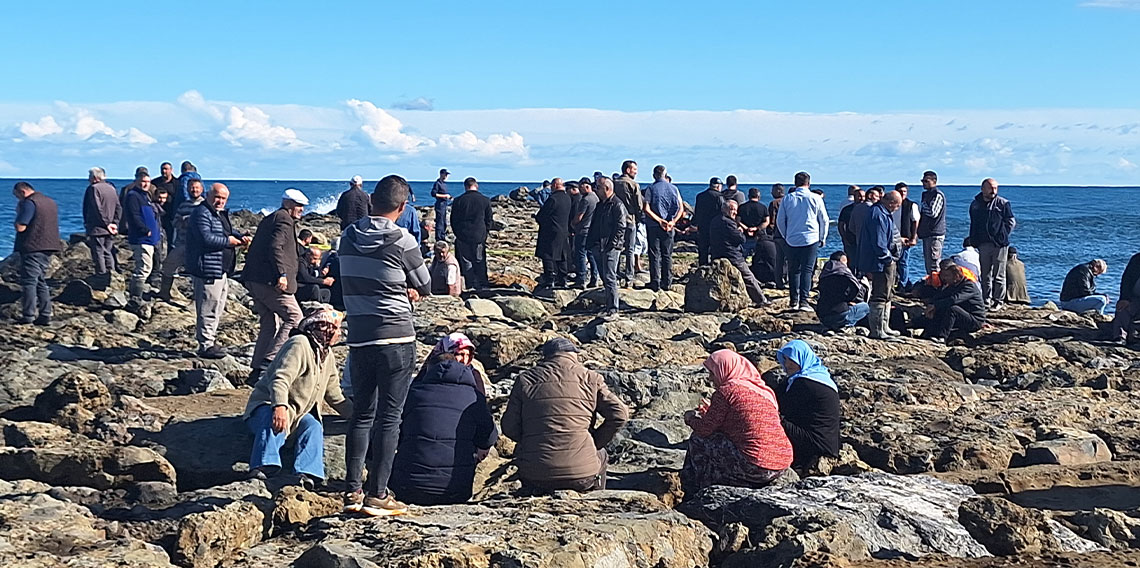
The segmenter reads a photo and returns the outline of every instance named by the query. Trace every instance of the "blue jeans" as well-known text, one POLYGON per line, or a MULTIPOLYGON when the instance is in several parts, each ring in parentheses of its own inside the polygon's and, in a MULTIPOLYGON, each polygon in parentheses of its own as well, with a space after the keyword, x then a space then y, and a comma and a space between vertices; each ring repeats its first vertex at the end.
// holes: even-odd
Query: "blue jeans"
MULTIPOLYGON (((266 404, 256 409, 247 421, 247 425, 253 435, 254 440, 249 465, 251 469, 268 466, 281 467, 280 449, 285 443, 290 433, 286 431, 275 433, 272 427, 273 406, 266 404)), ((304 474, 321 479, 325 479, 323 436, 323 425, 311 414, 306 414, 300 420, 295 431, 296 441, 294 464, 294 472, 304 474)))
POLYGON ((27 252, 20 255, 19 280, 22 292, 21 310, 23 318, 27 320, 32 320, 38 317, 50 318, 52 314, 52 307, 50 291, 46 283, 46 272, 50 265, 50 253, 42 252, 27 252))
POLYGON ((1105 295, 1098 294, 1059 302, 1058 306, 1063 310, 1079 313, 1094 310, 1103 315, 1106 308, 1109 303, 1109 298, 1105 295))
POLYGON ((621 259, 623 251, 619 249, 604 251, 600 249, 594 249, 595 258, 599 261, 599 270, 605 293, 607 310, 615 310, 619 309, 620 301, 618 290, 618 265, 621 259))
POLYGON ((807 304, 810 291, 811 291, 816 259, 818 255, 819 242, 801 247, 787 246, 789 286, 789 301, 796 304, 807 304))
POLYGON ((587 282, 587 275, 590 282, 596 281, 599 272, 598 263, 593 250, 591 250, 586 246, 587 230, 575 235, 574 240, 574 256, 577 283, 584 284, 587 282))
POLYGON ((910 283, 909 274, 909 252, 912 247, 904 246, 900 248, 900 255, 897 264, 897 284, 900 286, 905 286, 910 283))
POLYGON ((435 237, 436 241, 445 241, 447 233, 447 217, 448 201, 445 199, 437 199, 434 206, 435 216, 434 222, 435 224, 435 237))
POLYGON ((414 342, 397 344, 350 347, 350 379, 352 383, 354 410, 346 441, 346 482, 351 493, 362 488, 370 495, 380 495, 384 492, 391 474, 398 441, 403 409, 412 378, 416 355, 414 342), (371 456, 367 485, 362 482, 365 458, 371 447, 371 456), (379 424, 373 428, 378 416, 379 424))
POLYGON ((869 304, 861 302, 850 306, 846 316, 846 327, 855 327, 858 323, 860 321, 868 316, 870 312, 869 304))

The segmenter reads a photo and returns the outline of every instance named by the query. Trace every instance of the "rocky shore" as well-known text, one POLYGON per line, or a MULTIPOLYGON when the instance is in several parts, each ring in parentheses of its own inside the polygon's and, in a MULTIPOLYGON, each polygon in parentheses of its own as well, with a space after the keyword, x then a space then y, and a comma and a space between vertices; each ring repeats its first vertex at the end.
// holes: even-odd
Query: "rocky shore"
MULTIPOLYGON (((243 288, 234 285, 218 338, 230 355, 216 361, 196 359, 188 281, 180 281, 181 301, 128 303, 123 275, 116 275, 110 293, 92 290, 82 279, 90 273, 88 248, 77 241, 54 259, 49 277, 56 297, 54 322, 48 327, 4 324, 0 341, 0 565, 38 567, 455 567, 566 567, 825 566, 892 567, 1135 566, 1140 560, 1140 362, 1132 349, 1096 343, 1100 320, 1052 308, 1007 307, 973 338, 944 345, 911 338, 889 344, 854 334, 824 334, 811 314, 742 307, 743 283, 722 265, 693 272, 694 248, 679 244, 675 268, 680 282, 672 291, 622 290, 625 312, 613 322, 597 318, 598 291, 531 294, 536 279, 534 205, 499 198, 488 253, 494 288, 467 298, 432 297, 418 304, 416 321, 421 359, 444 332, 461 331, 471 336, 494 384, 488 398, 500 414, 516 373, 537 361, 537 345, 558 334, 580 343, 583 358, 635 412, 612 446, 609 492, 519 498, 511 461, 512 443, 504 438, 480 467, 475 500, 465 505, 414 509, 405 518, 369 519, 340 515, 345 420, 326 416, 327 486, 304 492, 285 474, 265 482, 245 479, 251 439, 240 418, 256 322, 243 288), (688 431, 680 416, 712 390, 698 364, 716 347, 731 347, 751 358, 768 378, 779 378, 774 351, 792 337, 809 341, 833 372, 843 396, 843 456, 817 465, 804 479, 760 490, 715 488, 684 497, 678 479, 688 431)), ((7 261, 0 268, 0 319, 11 322, 19 307, 15 268, 7 261)), ((332 238, 337 233, 335 219, 311 214, 300 224, 332 238)), ((246 212, 233 215, 237 226, 252 229, 259 217, 246 212)))

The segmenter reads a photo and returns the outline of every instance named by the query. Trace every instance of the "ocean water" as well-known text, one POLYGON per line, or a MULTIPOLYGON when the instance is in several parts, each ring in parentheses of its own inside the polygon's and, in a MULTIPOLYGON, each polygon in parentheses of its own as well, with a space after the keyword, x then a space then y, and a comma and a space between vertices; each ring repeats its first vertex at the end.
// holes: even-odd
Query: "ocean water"
MULTIPOLYGON (((1123 269, 1131 255, 1140 251, 1140 236, 1136 220, 1140 212, 1140 187, 1062 187, 1002 186, 999 193, 1011 201, 1018 222, 1011 239, 1027 268, 1030 295, 1035 305, 1057 299, 1064 276, 1075 264, 1102 257, 1109 265, 1109 271, 1098 279, 1098 290, 1115 299, 1123 269)), ((208 180, 206 184, 221 181, 231 189, 230 208, 270 211, 276 207, 284 190, 292 187, 302 190, 312 201, 309 210, 326 213, 334 208, 339 194, 348 185, 343 181, 208 180)), ((80 179, 27 179, 33 186, 55 199, 60 204, 61 230, 65 235, 82 231, 81 203, 87 181, 80 179)), ((968 205, 978 192, 977 186, 942 186, 948 201, 948 235, 945 255, 957 252, 968 229, 968 205)), ((846 202, 846 185, 815 185, 825 192, 825 201, 833 223, 828 245, 821 255, 842 247, 833 225, 839 210, 846 202)), ((16 199, 8 196, 9 203, 0 207, 0 250, 6 255, 11 251, 16 199)), ((537 188, 540 182, 480 182, 480 191, 491 196, 504 194, 521 185, 537 188)), ((418 205, 429 205, 432 181, 412 181, 418 205)), ((685 200, 691 203, 705 184, 678 184, 685 200)), ((912 278, 918 278, 922 270, 917 247, 912 252, 912 278)), ((757 184, 765 204, 770 200, 769 184, 757 184)), ((461 190, 461 180, 449 181, 454 196, 461 190)), ((10 188, 18 179, 0 179, 0 187, 10 188)), ((921 189, 916 182, 911 198, 916 199, 921 189)), ((116 187, 122 187, 129 180, 112 180, 116 187)), ((745 184, 740 187, 745 191, 755 185, 745 184)), ((860 184, 865 188, 875 184, 860 184)))

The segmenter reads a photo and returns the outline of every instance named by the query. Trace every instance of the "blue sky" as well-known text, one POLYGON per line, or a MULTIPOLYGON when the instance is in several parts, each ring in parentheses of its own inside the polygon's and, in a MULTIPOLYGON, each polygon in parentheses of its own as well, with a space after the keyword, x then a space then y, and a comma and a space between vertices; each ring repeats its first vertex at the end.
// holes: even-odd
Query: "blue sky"
POLYGON ((989 174, 1013 183, 1135 183, 1140 154, 1140 50, 1133 31, 1140 28, 1140 0, 1030 0, 995 2, 587 2, 450 2, 333 4, 196 2, 30 3, 6 4, 4 53, 0 60, 0 175, 69 177, 97 162, 113 170, 164 160, 192 159, 205 169, 243 177, 341 178, 349 168, 405 170, 410 177, 425 178, 443 162, 489 179, 528 179, 611 170, 623 158, 665 162, 684 180, 697 180, 730 170, 769 180, 806 167, 821 181, 913 176, 913 170, 936 166, 945 178, 970 184, 989 174))

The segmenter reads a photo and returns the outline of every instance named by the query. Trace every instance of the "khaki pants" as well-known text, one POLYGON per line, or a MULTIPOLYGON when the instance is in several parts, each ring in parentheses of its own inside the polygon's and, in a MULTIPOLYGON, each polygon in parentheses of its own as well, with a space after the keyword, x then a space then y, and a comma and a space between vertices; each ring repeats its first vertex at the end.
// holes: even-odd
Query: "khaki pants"
POLYGON ((275 287, 264 284, 246 282, 245 286, 253 299, 255 311, 259 314, 260 328, 252 358, 252 368, 259 370, 266 369, 303 315, 294 295, 278 291, 275 287))
POLYGON ((221 278, 210 280, 197 277, 193 277, 194 302, 196 311, 196 320, 195 333, 199 346, 199 351, 215 345, 217 332, 226 304, 228 292, 228 279, 224 274, 221 278))

